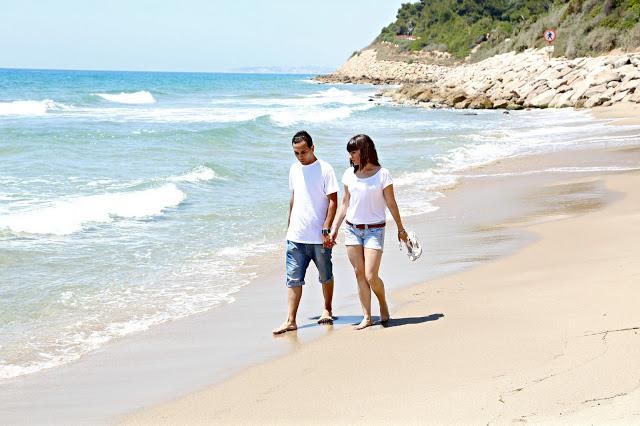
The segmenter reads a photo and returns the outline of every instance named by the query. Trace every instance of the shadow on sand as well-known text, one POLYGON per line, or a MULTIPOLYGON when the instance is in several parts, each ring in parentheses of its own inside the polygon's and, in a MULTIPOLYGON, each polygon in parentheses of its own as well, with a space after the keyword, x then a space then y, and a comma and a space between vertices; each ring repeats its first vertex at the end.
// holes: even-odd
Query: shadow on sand
POLYGON ((381 325, 385 328, 395 327, 399 326, 408 325, 419 324, 432 321, 435 321, 445 316, 441 313, 439 313, 426 316, 416 317, 394 318, 389 319, 388 321, 381 325))
MULTIPOLYGON (((374 325, 380 325, 385 328, 407 325, 414 325, 437 320, 445 316, 441 313, 418 317, 392 318, 383 324, 380 323, 380 318, 377 316, 372 317, 375 323, 374 325)), ((334 325, 345 324, 357 325, 362 321, 363 317, 361 316, 341 316, 337 317, 334 317, 334 325)), ((311 324, 306 324, 298 329, 320 326, 316 324, 311 324)), ((308 318, 311 320, 318 320, 320 316, 317 316, 308 318)))

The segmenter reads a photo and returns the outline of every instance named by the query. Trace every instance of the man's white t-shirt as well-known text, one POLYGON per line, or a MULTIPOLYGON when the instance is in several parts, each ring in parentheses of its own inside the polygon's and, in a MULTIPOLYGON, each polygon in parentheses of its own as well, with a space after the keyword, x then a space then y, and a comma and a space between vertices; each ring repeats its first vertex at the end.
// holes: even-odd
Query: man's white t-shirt
POLYGON ((385 222, 386 218, 386 202, 383 195, 383 190, 393 182, 389 172, 386 168, 381 168, 373 175, 367 178, 360 178, 356 176, 352 167, 349 167, 342 176, 342 182, 348 189, 350 196, 349 204, 346 215, 346 220, 353 224, 375 224, 385 222))
POLYGON ((290 241, 299 243, 316 244, 322 244, 322 230, 327 213, 329 202, 327 196, 338 191, 338 185, 333 166, 318 158, 313 164, 303 165, 299 162, 292 164, 289 174, 289 188, 293 193, 294 201, 286 238, 290 241))

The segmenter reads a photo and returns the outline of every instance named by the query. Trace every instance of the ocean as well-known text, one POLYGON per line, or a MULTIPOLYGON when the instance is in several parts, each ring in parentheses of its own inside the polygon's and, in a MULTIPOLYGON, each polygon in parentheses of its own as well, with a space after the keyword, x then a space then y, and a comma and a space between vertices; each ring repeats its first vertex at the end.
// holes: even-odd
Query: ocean
POLYGON ((289 194, 287 183, 289 165, 294 161, 290 139, 297 130, 309 130, 316 144, 316 154, 334 166, 339 179, 348 165, 346 142, 354 134, 367 133, 376 142, 381 162, 392 174, 402 215, 428 214, 438 209, 437 201, 471 169, 507 157, 590 147, 605 147, 632 143, 633 135, 592 119, 586 112, 570 110, 484 111, 429 110, 392 104, 376 95, 377 87, 368 85, 330 85, 314 83, 309 75, 119 72, 32 70, 0 70, 0 381, 69 363, 117 338, 146 330, 156 325, 206 311, 243 297, 243 287, 256 282, 260 276, 255 260, 284 248, 289 194))

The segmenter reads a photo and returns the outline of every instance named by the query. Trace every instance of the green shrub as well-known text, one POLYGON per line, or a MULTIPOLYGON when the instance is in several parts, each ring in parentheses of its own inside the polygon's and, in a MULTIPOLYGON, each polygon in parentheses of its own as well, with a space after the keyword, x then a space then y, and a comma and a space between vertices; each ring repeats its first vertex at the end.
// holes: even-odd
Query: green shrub
POLYGON ((626 50, 634 50, 640 47, 640 23, 638 23, 631 29, 630 29, 626 35, 622 44, 626 50))
POLYGON ((614 28, 598 27, 589 33, 585 39, 585 43, 591 52, 598 53, 602 53, 607 52, 616 47, 618 37, 618 33, 614 28))
POLYGON ((480 47, 470 59, 477 60, 514 49, 520 53, 530 47, 538 48, 547 45, 542 38, 543 31, 549 27, 557 29, 556 54, 571 57, 602 53, 617 47, 634 48, 639 46, 640 0, 421 0, 415 3, 405 3, 399 8, 396 20, 382 30, 376 41, 388 41, 398 45, 401 51, 446 50, 456 58, 465 58, 480 41, 480 47), (396 39, 401 34, 417 36, 417 40, 396 39), (510 43, 504 42, 509 37, 510 43))

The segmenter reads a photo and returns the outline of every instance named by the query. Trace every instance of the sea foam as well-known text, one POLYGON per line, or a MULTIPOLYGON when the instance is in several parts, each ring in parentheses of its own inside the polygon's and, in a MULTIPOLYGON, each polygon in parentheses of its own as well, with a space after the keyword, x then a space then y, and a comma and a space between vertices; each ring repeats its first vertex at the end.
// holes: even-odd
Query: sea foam
POLYGON ((23 116, 38 116, 45 115, 49 109, 55 107, 55 102, 49 99, 39 101, 30 100, 24 101, 0 102, 0 116, 12 115, 23 116))
POLYGON ((169 177, 167 180, 173 182, 185 182, 194 183, 207 181, 214 180, 226 180, 219 176, 211 169, 205 166, 200 166, 187 173, 183 175, 169 177))
POLYGON ((271 121, 278 126, 285 127, 300 123, 316 123, 329 122, 349 117, 354 112, 367 110, 375 106, 372 103, 353 107, 345 106, 334 108, 309 108, 305 107, 285 109, 275 111, 269 114, 271 121))
POLYGON ((152 94, 147 91, 139 91, 137 92, 122 92, 118 94, 98 93, 96 95, 108 101, 116 103, 127 104, 148 104, 155 103, 156 101, 152 94))
POLYGON ((142 218, 160 215, 165 209, 179 205, 187 197, 172 182, 159 187, 145 190, 85 196, 57 201, 50 205, 38 208, 32 208, 23 212, 11 213, 0 217, 0 228, 6 228, 16 233, 67 235, 80 231, 89 223, 110 223, 116 218, 142 218))

